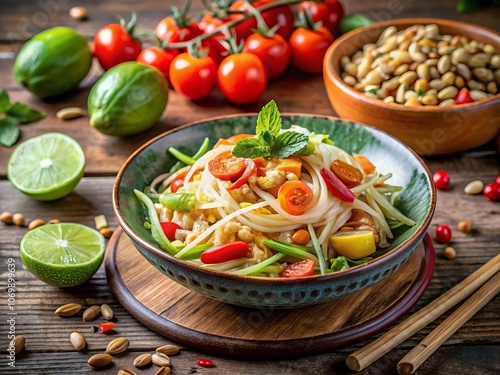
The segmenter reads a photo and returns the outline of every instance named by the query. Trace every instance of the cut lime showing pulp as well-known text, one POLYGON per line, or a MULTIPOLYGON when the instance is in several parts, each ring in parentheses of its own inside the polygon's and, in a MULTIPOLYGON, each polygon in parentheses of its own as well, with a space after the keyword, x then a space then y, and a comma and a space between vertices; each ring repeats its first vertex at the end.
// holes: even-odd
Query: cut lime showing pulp
POLYGON ((30 139, 19 144, 12 154, 8 162, 7 175, 13 186, 27 195, 36 199, 45 201, 58 199, 72 192, 84 174, 85 162, 85 155, 81 147, 76 140, 64 134, 51 132, 30 139))
POLYGON ((97 271, 101 264, 105 253, 105 240, 101 233, 94 229, 77 223, 60 223, 58 224, 47 224, 27 232, 20 243, 20 257, 26 268, 38 278, 48 284, 60 287, 69 287, 79 285, 91 278, 97 271))

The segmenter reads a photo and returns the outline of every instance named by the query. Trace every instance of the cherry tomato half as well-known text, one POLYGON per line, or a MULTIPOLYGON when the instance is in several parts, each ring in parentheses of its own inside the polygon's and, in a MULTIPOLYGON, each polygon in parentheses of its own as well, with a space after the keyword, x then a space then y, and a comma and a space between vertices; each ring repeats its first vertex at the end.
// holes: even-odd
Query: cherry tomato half
POLYGON ((438 225, 436 229, 436 239, 438 243, 442 243, 442 244, 450 242, 452 237, 452 232, 450 227, 446 225, 438 225))
POLYGON ((490 200, 494 202, 496 202, 500 201, 500 184, 495 182, 496 183, 492 183, 488 184, 484 187, 483 194, 490 200))
POLYGON ((298 262, 294 263, 286 267, 281 273, 281 277, 290 278, 296 278, 310 276, 314 274, 314 262, 308 259, 298 262))
POLYGON ((177 50, 165 50, 156 46, 152 46, 145 49, 140 53, 136 61, 144 65, 152 66, 158 69, 164 75, 167 80, 169 80, 169 71, 171 64, 174 59, 179 53, 177 50))
POLYGON ((121 63, 129 61, 135 61, 141 52, 141 46, 140 42, 127 32, 125 28, 118 24, 111 24, 104 27, 98 31, 94 38, 93 45, 93 53, 104 70, 108 70, 121 63))
POLYGON ((115 327, 115 323, 111 322, 107 322, 105 323, 99 324, 98 327, 99 330, 104 333, 114 328, 115 327))
POLYGON ((299 8, 301 12, 309 11, 314 22, 322 22, 322 26, 326 27, 330 32, 334 35, 338 34, 340 21, 344 15, 344 10, 343 6, 340 1, 336 0, 326 0, 322 2, 307 1, 300 3, 300 8, 299 8))
POLYGON ((321 27, 316 30, 310 30, 299 26, 292 34, 289 41, 291 49, 291 57, 293 65, 304 72, 311 73, 321 73, 323 69, 323 60, 327 50, 334 41, 334 37, 332 35, 325 27, 321 27))
POLYGON ((236 180, 242 176, 245 171, 247 167, 245 163, 245 159, 234 157, 229 150, 220 154, 215 158, 209 161, 208 166, 209 172, 215 177, 223 181, 232 181, 236 180))
POLYGON ((332 162, 331 167, 332 172, 349 188, 352 188, 359 185, 363 179, 363 175, 359 169, 349 164, 338 159, 337 159, 332 162))
POLYGON ((433 175, 433 180, 435 185, 438 190, 446 190, 448 187, 450 183, 450 177, 447 171, 443 170, 437 170, 433 175))
POLYGON ((226 262, 231 260, 238 259, 243 257, 250 251, 250 247, 248 243, 241 241, 237 241, 231 243, 223 244, 211 247, 203 252, 200 257, 201 262, 205 264, 214 264, 226 262))
POLYGON ((176 223, 172 222, 160 222, 160 224, 165 235, 168 239, 170 241, 174 241, 176 238, 176 231, 180 229, 182 229, 182 227, 176 223))
POLYGON ((265 89, 267 84, 267 76, 265 68, 263 64, 259 58, 253 54, 249 53, 238 53, 226 57, 220 64, 217 75, 217 80, 219 87, 225 96, 231 101, 238 104, 245 104, 250 103, 258 99, 265 89))
POLYGON ((353 203, 356 197, 342 182, 340 179, 329 170, 323 167, 320 172, 326 184, 328 190, 336 197, 340 199, 348 202, 353 203))
POLYGON ((155 28, 154 33, 163 41, 166 37, 169 43, 174 43, 186 41, 190 40, 202 34, 196 21, 192 20, 188 17, 183 20, 178 21, 172 16, 168 16, 163 19, 159 22, 155 28))
POLYGON ((279 76, 284 72, 288 65, 290 58, 290 49, 285 39, 278 34, 274 34, 271 38, 258 33, 254 33, 248 37, 245 43, 243 51, 255 54, 261 60, 265 67, 268 78, 274 78, 279 76))
POLYGON ((299 180, 290 180, 292 181, 287 181, 279 188, 278 195, 278 202, 281 208, 289 214, 294 215, 300 215, 304 213, 307 207, 313 198, 313 191, 307 184, 299 180))
POLYGON ((171 82, 175 90, 192 100, 197 100, 209 96, 215 87, 216 81, 217 67, 213 59, 208 56, 198 58, 191 56, 187 51, 175 57, 171 64, 169 73, 171 82))

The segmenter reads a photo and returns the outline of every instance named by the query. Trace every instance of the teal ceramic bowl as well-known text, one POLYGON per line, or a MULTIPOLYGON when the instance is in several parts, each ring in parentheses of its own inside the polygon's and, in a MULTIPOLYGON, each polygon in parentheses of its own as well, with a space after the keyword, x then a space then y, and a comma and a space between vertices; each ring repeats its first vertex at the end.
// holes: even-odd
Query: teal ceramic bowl
POLYGON ((404 186, 398 209, 418 223, 414 226, 394 231, 395 236, 390 247, 376 253, 376 257, 368 263, 340 272, 297 279, 276 279, 239 276, 205 269, 177 259, 161 250, 155 243, 149 231, 143 226, 147 213, 142 203, 134 196, 133 189, 142 189, 161 173, 167 171, 176 162, 167 151, 169 147, 176 147, 189 154, 193 154, 206 137, 210 138, 212 145, 219 139, 242 133, 255 133, 256 115, 225 116, 189 124, 169 131, 153 139, 138 149, 125 163, 119 172, 113 189, 113 207, 119 223, 136 248, 151 264, 168 277, 188 288, 209 297, 231 304, 254 307, 292 308, 324 302, 364 289, 382 280, 397 270, 410 256, 422 240, 434 213, 436 194, 430 173, 420 158, 412 151, 390 135, 371 127, 330 117, 291 114, 283 116, 283 127, 288 128, 292 124, 300 125, 318 133, 328 133, 336 145, 352 153, 360 153, 370 158, 381 173, 393 172, 394 177, 390 180, 391 184, 404 186))

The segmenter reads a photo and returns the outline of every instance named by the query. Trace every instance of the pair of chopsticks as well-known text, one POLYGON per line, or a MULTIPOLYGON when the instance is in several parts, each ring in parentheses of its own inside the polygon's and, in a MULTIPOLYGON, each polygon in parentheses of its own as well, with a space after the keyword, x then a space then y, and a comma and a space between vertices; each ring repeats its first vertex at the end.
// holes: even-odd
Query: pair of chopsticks
POLYGON ((474 295, 448 317, 437 327, 418 345, 402 358, 397 367, 398 373, 405 375, 411 374, 455 332, 477 312, 489 302, 500 290, 500 254, 493 258, 461 282, 398 325, 371 343, 348 356, 346 361, 349 368, 356 371, 362 370, 433 321, 461 301, 474 293, 474 295))

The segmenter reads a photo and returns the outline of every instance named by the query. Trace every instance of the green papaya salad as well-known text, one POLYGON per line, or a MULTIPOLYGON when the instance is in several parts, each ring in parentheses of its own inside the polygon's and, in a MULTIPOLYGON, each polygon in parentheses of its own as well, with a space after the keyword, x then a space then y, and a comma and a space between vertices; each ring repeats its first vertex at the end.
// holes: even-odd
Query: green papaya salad
POLYGON ((135 190, 136 197, 147 206, 149 221, 145 223, 159 247, 171 255, 204 268, 245 276, 295 278, 336 272, 367 262, 378 249, 389 247, 393 228, 404 225, 412 226, 416 223, 393 206, 402 187, 386 184, 393 174, 381 175, 367 157, 360 155, 350 154, 333 144, 328 135, 311 133, 308 129, 292 125, 290 129, 281 129, 281 118, 276 104, 272 100, 257 116, 256 134, 239 134, 226 139, 221 139, 209 150, 209 139, 205 140, 196 154, 189 156, 172 147, 168 151, 179 160, 170 171, 157 177, 143 191, 135 190))

